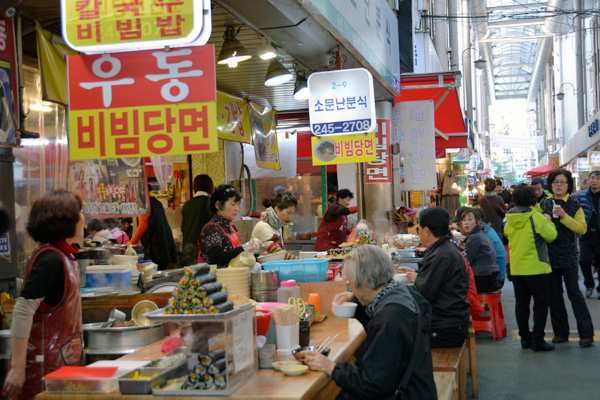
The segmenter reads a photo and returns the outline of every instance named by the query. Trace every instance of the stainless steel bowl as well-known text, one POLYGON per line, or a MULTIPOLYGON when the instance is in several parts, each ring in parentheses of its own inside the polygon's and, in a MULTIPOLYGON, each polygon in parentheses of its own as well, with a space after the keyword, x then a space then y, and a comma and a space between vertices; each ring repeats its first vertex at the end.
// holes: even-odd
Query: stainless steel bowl
POLYGON ((159 323, 147 326, 131 326, 121 327, 101 328, 102 323, 83 324, 84 337, 86 353, 97 354, 127 354, 153 343, 164 338, 163 325, 159 323))
MULTIPOLYGON (((301 352, 306 351, 316 351, 318 347, 319 346, 307 346, 305 347, 299 347, 295 349, 291 350, 292 354, 297 361, 303 362, 304 360, 305 355, 300 355, 301 352)), ((325 347, 320 353, 326 356, 330 353, 331 349, 327 347, 325 347)))

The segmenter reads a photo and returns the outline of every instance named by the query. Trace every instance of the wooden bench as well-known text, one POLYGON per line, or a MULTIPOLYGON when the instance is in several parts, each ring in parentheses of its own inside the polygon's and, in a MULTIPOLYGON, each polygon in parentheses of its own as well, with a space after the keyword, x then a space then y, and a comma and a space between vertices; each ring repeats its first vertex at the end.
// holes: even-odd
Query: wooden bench
POLYGON ((466 344, 463 343, 462 347, 444 348, 436 348, 432 349, 432 359, 434 372, 454 372, 456 375, 455 379, 458 390, 459 400, 466 400, 466 344))
POLYGON ((453 400, 458 398, 458 389, 456 385, 456 372, 444 372, 440 371, 438 372, 434 372, 434 380, 436 385, 438 400, 453 400))
POLYGON ((476 347, 475 338, 476 334, 474 328, 472 319, 469 319, 468 334, 466 341, 466 346, 468 351, 469 365, 469 373, 471 374, 472 380, 473 397, 478 398, 478 385, 477 370, 476 351, 476 347))

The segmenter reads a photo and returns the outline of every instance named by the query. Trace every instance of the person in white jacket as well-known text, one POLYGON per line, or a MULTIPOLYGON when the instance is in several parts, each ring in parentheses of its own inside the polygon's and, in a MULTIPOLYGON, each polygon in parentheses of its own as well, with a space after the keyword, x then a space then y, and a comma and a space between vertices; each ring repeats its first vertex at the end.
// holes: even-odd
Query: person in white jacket
MULTIPOLYGON (((281 251, 285 251, 283 240, 282 228, 290 219, 296 210, 297 206, 297 200, 294 195, 286 192, 278 194, 273 200, 266 199, 263 204, 267 209, 261 214, 261 218, 255 226, 252 235, 252 239, 257 238, 261 240, 266 248, 268 253, 275 253, 281 251)), ((298 258, 287 252, 286 259, 298 258)))

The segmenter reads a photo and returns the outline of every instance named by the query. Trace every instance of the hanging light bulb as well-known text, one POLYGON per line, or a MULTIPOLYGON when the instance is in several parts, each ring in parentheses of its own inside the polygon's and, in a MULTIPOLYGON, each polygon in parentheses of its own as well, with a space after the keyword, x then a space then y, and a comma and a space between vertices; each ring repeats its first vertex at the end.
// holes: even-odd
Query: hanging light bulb
POLYGON ((224 41, 218 59, 217 64, 227 64, 231 68, 237 67, 238 63, 244 61, 251 59, 252 57, 247 50, 236 38, 237 34, 233 25, 228 26, 224 35, 224 41))

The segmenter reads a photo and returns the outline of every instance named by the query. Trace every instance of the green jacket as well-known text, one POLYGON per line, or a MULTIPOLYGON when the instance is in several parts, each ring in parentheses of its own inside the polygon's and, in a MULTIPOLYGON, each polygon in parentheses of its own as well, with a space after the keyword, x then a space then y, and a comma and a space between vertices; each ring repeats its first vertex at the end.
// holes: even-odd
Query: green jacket
POLYGON ((557 230, 553 223, 549 221, 539 212, 527 207, 515 207, 510 213, 506 215, 507 221, 503 232, 509 241, 509 248, 511 271, 511 275, 536 275, 547 274, 551 272, 546 243, 552 242, 557 236, 557 230))

